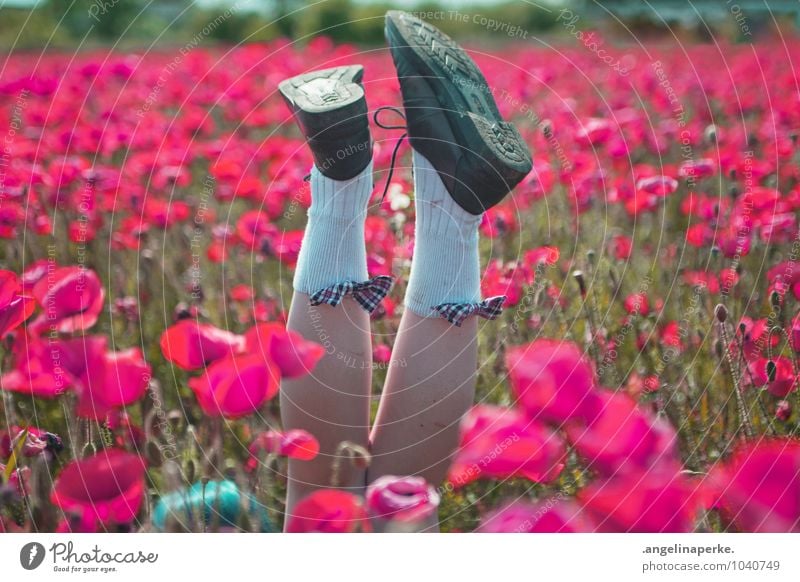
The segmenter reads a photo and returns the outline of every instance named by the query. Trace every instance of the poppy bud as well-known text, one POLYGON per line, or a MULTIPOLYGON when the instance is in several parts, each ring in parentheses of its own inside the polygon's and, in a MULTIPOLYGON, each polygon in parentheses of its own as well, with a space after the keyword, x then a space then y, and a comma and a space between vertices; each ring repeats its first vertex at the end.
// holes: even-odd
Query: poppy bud
POLYGON ((779 310, 781 305, 781 301, 780 294, 774 289, 770 295, 770 301, 771 305, 775 310, 779 310))
POLYGON ((769 360, 766 365, 766 371, 768 379, 770 383, 775 381, 777 373, 777 366, 773 360, 769 360))
POLYGON ((579 270, 575 270, 572 274, 579 286, 581 295, 583 297, 585 297, 586 293, 585 281, 583 272, 579 270))
POLYGON ((723 304, 718 304, 715 308, 715 316, 720 323, 724 323, 727 318, 727 310, 723 304))
POLYGON ((704 133, 704 137, 706 141, 710 144, 716 143, 717 137, 717 128, 715 124, 711 124, 705 128, 704 133))
POLYGON ((594 266, 596 262, 596 253, 593 249, 589 249, 586 254, 589 264, 594 266))

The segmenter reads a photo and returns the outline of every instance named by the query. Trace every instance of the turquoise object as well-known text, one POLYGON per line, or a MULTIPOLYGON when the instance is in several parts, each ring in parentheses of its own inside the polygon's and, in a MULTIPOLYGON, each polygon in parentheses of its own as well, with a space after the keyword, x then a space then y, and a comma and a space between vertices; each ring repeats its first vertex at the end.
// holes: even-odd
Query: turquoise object
MULTIPOLYGON (((182 525, 187 528, 193 528, 203 523, 211 530, 214 526, 238 528, 240 523, 240 512, 243 506, 240 490, 234 482, 229 480, 206 482, 204 494, 202 481, 195 483, 190 487, 169 493, 160 498, 153 512, 152 521, 154 528, 158 531, 164 531, 168 521, 182 525), (200 512, 202 506, 204 514, 204 522, 200 512)), ((248 501, 247 506, 261 533, 270 533, 276 531, 269 520, 266 510, 252 495, 246 494, 248 501)))

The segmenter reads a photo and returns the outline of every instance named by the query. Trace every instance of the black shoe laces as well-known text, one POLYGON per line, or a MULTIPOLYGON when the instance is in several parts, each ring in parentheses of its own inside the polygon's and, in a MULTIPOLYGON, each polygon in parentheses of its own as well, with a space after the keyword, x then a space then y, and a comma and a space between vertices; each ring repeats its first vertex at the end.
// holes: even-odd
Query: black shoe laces
MULTIPOLYGON (((381 106, 374 111, 373 118, 374 124, 383 129, 390 130, 404 130, 404 132, 398 139, 394 147, 391 158, 389 170, 381 198, 381 202, 383 202, 388 192, 395 169, 396 161, 399 149, 407 135, 407 125, 397 125, 385 124, 380 121, 379 116, 383 111, 389 111, 398 115, 405 121, 405 116, 403 112, 400 108, 393 106, 381 106)), ((305 182, 309 182, 311 177, 310 173, 303 177, 305 182)))
POLYGON ((381 202, 383 202, 388 192, 395 169, 396 161, 399 149, 407 135, 407 125, 394 125, 382 123, 379 118, 380 113, 384 111, 389 111, 398 115, 405 121, 406 117, 400 108, 392 106, 383 106, 376 109, 373 114, 373 122, 380 128, 388 130, 404 130, 404 132, 398 139, 394 147, 391 158, 390 166, 381 198, 381 202))

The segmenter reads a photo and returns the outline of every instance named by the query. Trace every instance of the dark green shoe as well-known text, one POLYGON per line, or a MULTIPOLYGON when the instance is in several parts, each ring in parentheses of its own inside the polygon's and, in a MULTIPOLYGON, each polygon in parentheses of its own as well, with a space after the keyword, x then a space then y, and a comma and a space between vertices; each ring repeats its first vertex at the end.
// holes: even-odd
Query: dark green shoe
POLYGON ((368 121, 366 101, 362 84, 363 66, 352 65, 311 72, 282 81, 279 85, 279 90, 295 118, 312 152, 316 166, 322 174, 336 180, 345 180, 356 176, 367 166, 372 157, 372 144, 368 121))
POLYGON ((406 117, 408 134, 412 147, 430 161, 437 170, 448 191, 458 204, 472 214, 480 214, 500 202, 532 169, 531 154, 516 128, 501 117, 492 93, 476 64, 458 44, 435 27, 405 12, 388 11, 385 22, 385 32, 400 82, 406 117))

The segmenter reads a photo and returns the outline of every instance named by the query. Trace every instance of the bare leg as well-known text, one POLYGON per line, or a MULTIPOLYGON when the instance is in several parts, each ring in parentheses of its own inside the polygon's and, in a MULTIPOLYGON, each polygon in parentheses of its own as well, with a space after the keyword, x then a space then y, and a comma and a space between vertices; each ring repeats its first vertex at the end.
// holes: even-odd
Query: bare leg
POLYGON ((371 343, 369 315, 352 297, 346 297, 337 308, 327 305, 313 306, 309 304, 309 295, 295 291, 290 310, 288 328, 299 333, 308 340, 323 344, 326 354, 311 374, 292 380, 283 380, 281 385, 280 406, 284 430, 303 429, 316 436, 320 443, 320 455, 313 461, 289 460, 287 502, 288 516, 298 501, 319 488, 330 487, 334 464, 339 464, 338 485, 353 493, 362 494, 365 480, 364 471, 354 468, 348 460, 336 457, 336 448, 345 440, 367 447, 369 424, 369 400, 371 380, 371 343))
MULTIPOLYGON (((453 454, 458 444, 459 424, 461 418, 473 403, 477 362, 476 318, 467 319, 461 328, 439 318, 424 318, 410 311, 406 311, 401 322, 389 372, 371 437, 372 462, 368 470, 368 483, 386 474, 422 476, 436 486, 444 480, 453 454)), ((429 525, 433 527, 436 522, 434 517, 429 525)))
MULTIPOLYGON (((459 321, 461 327, 439 316, 438 309, 447 306, 477 306, 480 299, 480 269, 478 249, 478 231, 480 216, 469 214, 453 201, 435 170, 426 159, 414 151, 414 172, 416 219, 414 256, 405 299, 405 308, 371 439, 373 459, 367 475, 368 483, 386 474, 422 476, 435 487, 443 481, 458 443, 460 421, 473 402, 477 363, 477 319, 471 316, 459 321)), ((429 526, 433 530, 437 522, 434 515, 429 526)))

